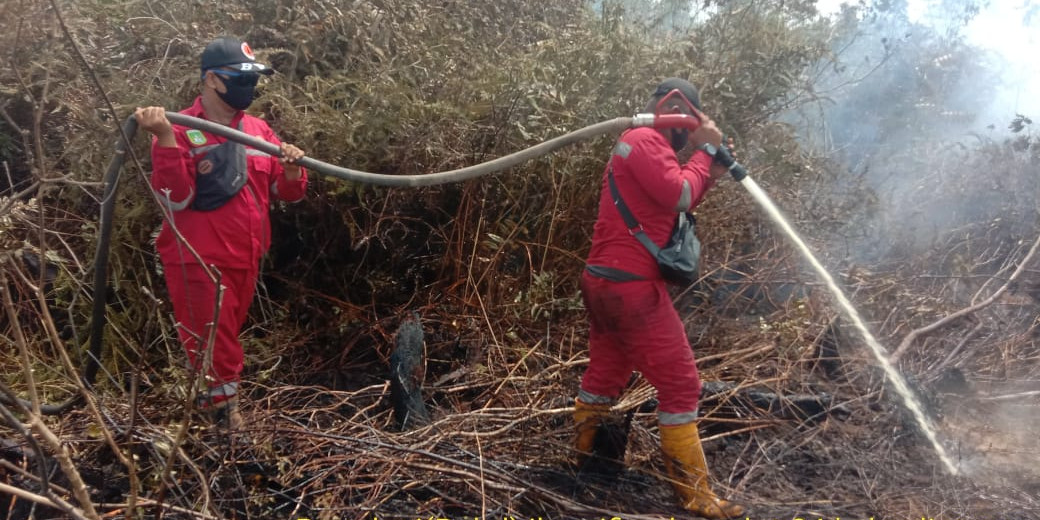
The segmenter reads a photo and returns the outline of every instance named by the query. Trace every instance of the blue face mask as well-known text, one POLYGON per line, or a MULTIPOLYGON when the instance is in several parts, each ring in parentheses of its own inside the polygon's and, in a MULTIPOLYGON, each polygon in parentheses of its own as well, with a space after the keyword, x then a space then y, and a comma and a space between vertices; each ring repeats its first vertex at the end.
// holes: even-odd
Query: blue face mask
POLYGON ((217 72, 227 91, 223 93, 218 92, 218 97, 231 107, 237 110, 244 110, 250 106, 255 97, 255 91, 257 83, 259 80, 259 74, 224 71, 217 72))

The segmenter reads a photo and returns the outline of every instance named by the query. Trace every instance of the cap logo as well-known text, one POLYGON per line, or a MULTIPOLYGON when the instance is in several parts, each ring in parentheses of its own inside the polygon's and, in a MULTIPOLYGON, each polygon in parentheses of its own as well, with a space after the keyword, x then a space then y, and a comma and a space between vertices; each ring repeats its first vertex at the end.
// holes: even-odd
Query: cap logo
POLYGON ((252 49, 246 42, 242 42, 241 46, 241 50, 244 56, 251 60, 255 60, 256 59, 252 49))

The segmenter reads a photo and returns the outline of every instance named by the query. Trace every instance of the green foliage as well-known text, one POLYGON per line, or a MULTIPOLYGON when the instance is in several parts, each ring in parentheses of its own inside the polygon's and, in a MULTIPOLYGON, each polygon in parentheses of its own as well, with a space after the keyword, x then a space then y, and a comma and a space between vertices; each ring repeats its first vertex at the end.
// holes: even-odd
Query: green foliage
POLYGON ((803 101, 812 87, 806 72, 808 68, 829 56, 831 21, 815 17, 814 2, 764 2, 752 0, 719 2, 719 8, 709 16, 702 28, 692 33, 687 51, 688 59, 706 72, 703 81, 705 96, 711 98, 722 116, 721 121, 740 131, 768 120, 803 101))

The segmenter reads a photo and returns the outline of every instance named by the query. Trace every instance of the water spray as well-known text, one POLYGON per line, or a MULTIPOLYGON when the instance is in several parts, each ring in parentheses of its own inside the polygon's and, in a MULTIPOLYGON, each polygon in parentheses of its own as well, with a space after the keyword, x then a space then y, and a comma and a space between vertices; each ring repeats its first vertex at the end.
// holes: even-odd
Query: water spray
MULTIPOLYGON (((848 318, 861 335, 882 368, 886 376, 902 399, 904 405, 910 412, 950 474, 957 475, 958 470, 937 438, 936 430, 924 413, 921 404, 907 384, 905 379, 890 361, 887 351, 870 332, 857 311, 830 274, 824 267, 801 237, 788 222, 768 195, 748 174, 747 168, 737 162, 735 158, 726 146, 718 146, 713 161, 727 168, 734 180, 740 183, 788 236, 822 279, 848 318)), ((682 127, 694 132, 700 125, 700 121, 695 117, 678 118, 678 114, 667 115, 639 114, 636 119, 646 115, 653 120, 647 126, 658 128, 682 127)), ((658 105, 664 104, 666 97, 658 105)))
POLYGON ((749 176, 746 168, 739 164, 725 147, 720 147, 715 157, 716 162, 727 167, 733 178, 745 188, 756 202, 761 206, 794 243, 816 272, 823 280, 840 307, 862 337, 883 370, 886 376, 902 399, 905 407, 909 410, 950 474, 957 475, 958 470, 939 441, 934 427, 924 413, 921 404, 907 384, 905 379, 890 361, 887 351, 878 341, 868 329, 857 311, 833 278, 782 214, 765 191, 749 176))

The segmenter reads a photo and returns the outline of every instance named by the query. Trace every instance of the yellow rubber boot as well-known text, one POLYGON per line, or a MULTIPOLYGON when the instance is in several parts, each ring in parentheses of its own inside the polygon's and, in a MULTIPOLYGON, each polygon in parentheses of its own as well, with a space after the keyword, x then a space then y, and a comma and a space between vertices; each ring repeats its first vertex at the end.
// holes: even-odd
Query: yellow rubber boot
POLYGON ((745 508, 740 505, 719 498, 711 491, 708 480, 708 472, 696 422, 681 425, 660 425, 661 445, 667 472, 684 508, 704 518, 711 520, 720 520, 744 516, 745 508))
POLYGON ((605 418, 609 416, 610 410, 610 404, 588 404, 576 398, 573 416, 575 427, 574 447, 576 451, 576 467, 581 468, 593 452, 596 435, 605 418))

